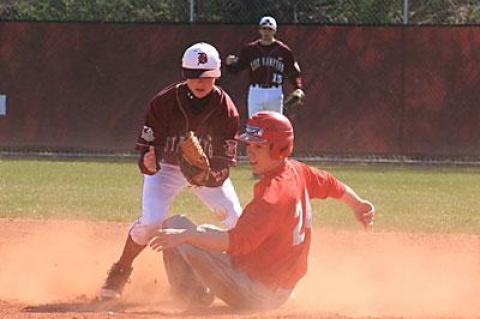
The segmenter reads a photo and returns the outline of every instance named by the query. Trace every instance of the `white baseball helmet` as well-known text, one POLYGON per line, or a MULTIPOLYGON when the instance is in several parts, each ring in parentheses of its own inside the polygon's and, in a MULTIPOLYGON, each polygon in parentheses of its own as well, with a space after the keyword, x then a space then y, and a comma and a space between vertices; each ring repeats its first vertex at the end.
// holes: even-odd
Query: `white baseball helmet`
POLYGON ((203 77, 212 78, 217 78, 221 76, 220 66, 221 68, 221 62, 219 54, 216 48, 209 44, 204 42, 200 42, 193 45, 186 49, 182 59, 182 70, 184 78, 199 78, 203 77))
POLYGON ((269 16, 265 16, 261 18, 259 24, 260 27, 266 27, 276 31, 277 29, 277 23, 275 19, 273 17, 269 16))

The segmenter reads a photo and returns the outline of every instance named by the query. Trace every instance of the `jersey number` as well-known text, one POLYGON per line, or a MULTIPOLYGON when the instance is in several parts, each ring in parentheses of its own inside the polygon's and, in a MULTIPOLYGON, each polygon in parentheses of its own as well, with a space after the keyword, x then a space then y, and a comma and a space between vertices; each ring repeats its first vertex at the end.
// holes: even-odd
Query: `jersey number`
POLYGON ((300 244, 304 242, 305 238, 305 232, 306 228, 311 228, 312 220, 312 211, 310 201, 307 190, 305 190, 304 198, 306 206, 306 210, 304 214, 302 206, 302 200, 297 201, 295 213, 295 217, 298 218, 298 222, 295 227, 293 231, 293 245, 295 246, 300 244))
POLYGON ((283 80, 282 74, 278 73, 273 73, 272 83, 274 84, 281 85, 283 80))

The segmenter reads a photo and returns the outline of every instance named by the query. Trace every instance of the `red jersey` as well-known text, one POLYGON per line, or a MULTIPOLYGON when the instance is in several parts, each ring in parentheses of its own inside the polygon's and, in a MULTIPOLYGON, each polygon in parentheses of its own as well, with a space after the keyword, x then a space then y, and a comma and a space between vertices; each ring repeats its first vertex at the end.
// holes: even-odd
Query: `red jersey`
POLYGON ((241 51, 237 62, 227 67, 227 70, 236 73, 249 67, 249 81, 251 85, 258 84, 262 86, 281 86, 285 78, 289 78, 295 88, 302 88, 302 81, 300 75, 300 70, 298 65, 295 61, 292 51, 287 45, 278 40, 269 45, 263 45, 258 40, 248 44, 241 51))
MULTIPOLYGON (((228 167, 236 164, 236 153, 237 143, 235 139, 239 128, 239 115, 236 107, 227 93, 219 87, 215 86, 212 91, 207 97, 200 99, 196 98, 187 87, 186 83, 182 82, 165 88, 152 99, 146 111, 144 125, 138 138, 137 148, 144 154, 148 149, 148 145, 155 145, 157 159, 170 164, 178 165, 177 156, 179 142, 187 131, 194 131, 210 161, 212 172, 206 186, 220 186, 228 176, 228 167)), ((143 167, 141 157, 140 164, 142 171, 146 173, 143 167)))
POLYGON ((311 238, 311 213, 310 198, 340 198, 345 192, 345 186, 329 173, 292 160, 287 160, 286 164, 264 176, 254 187, 254 199, 246 206, 235 227, 229 231, 229 247, 227 252, 232 256, 235 264, 250 276, 273 288, 278 287, 290 289, 294 287, 298 281, 307 272, 307 261, 311 238))

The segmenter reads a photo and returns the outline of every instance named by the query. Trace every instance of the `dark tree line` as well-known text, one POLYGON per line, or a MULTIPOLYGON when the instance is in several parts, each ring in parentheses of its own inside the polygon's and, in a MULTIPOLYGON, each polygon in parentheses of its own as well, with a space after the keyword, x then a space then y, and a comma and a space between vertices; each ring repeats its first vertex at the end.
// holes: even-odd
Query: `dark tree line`
MULTIPOLYGON (((280 23, 372 24, 398 24, 403 22, 403 0, 214 0, 1 0, 0 5, 0 20, 40 21, 76 21, 184 23, 193 21, 199 23, 256 23, 259 17, 268 14, 276 17, 280 23)), ((419 24, 469 24, 480 23, 480 0, 409 0, 408 18, 410 23, 419 24)))

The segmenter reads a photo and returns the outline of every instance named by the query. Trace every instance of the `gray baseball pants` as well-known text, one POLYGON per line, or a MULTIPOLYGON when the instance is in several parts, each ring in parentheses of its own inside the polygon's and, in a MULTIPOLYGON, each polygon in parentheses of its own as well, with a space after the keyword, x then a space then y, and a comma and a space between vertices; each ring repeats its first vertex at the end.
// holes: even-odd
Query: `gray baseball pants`
MULTIPOLYGON (((245 310, 256 310, 276 308, 285 303, 293 290, 281 288, 273 289, 267 287, 260 282, 250 277, 233 263, 231 256, 224 252, 210 251, 187 244, 183 244, 174 248, 170 248, 163 251, 164 263, 169 282, 176 294, 196 287, 207 287, 219 298, 232 307, 245 310)), ((164 221, 163 228, 170 228, 185 229, 198 227, 184 215, 176 215, 164 221)), ((215 227, 208 225, 202 225, 199 227, 215 227)))

